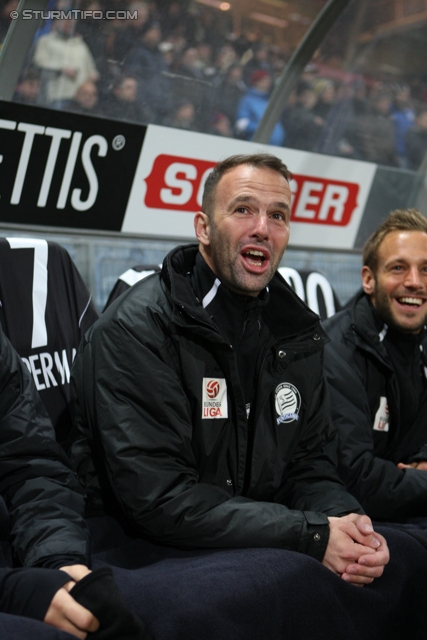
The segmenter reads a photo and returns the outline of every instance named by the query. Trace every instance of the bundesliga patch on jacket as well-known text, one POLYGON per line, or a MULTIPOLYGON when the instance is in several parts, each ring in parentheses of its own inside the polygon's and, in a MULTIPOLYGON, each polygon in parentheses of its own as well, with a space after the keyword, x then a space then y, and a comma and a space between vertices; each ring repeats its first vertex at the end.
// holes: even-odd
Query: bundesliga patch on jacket
POLYGON ((202 397, 202 419, 213 419, 228 418, 228 405, 226 380, 223 378, 203 378, 202 397))
POLYGON ((282 423, 287 423, 299 420, 299 413, 301 405, 301 398, 298 389, 293 385, 289 383, 281 383, 276 387, 275 394, 275 408, 278 415, 277 422, 278 425, 282 423))
POLYGON ((373 430, 385 432, 389 432, 389 415, 388 402, 386 397, 380 397, 380 404, 374 419, 373 430))

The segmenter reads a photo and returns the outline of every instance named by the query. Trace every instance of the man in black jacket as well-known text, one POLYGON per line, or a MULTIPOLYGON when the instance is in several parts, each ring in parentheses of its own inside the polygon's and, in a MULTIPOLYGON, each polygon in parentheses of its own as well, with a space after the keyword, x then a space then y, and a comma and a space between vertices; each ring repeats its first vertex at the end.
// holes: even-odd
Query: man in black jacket
MULTIPOLYGON (((89 573, 89 531, 83 518, 84 508, 84 497, 62 448, 56 443, 53 428, 35 389, 31 374, 0 329, 0 494, 9 509, 11 549, 16 563, 25 566, 20 569, 0 568, 0 611, 42 620, 84 639, 89 631, 95 631, 99 625, 92 613, 77 603, 69 593, 74 584, 89 573)), ((6 511, 2 509, 2 529, 8 529, 6 511)))
POLYGON ((128 610, 113 577, 111 567, 102 567, 91 573, 89 567, 89 531, 84 518, 84 496, 67 457, 56 441, 53 427, 36 391, 32 377, 27 368, 0 329, 0 529, 2 560, 0 571, 0 613, 14 614, 15 623, 8 621, 13 633, 22 637, 19 616, 41 621, 84 640, 91 633, 99 630, 100 637, 107 639, 149 640, 149 635, 143 623, 128 610), (10 568, 11 560, 9 554, 21 568, 10 568))
POLYGON ((415 516, 427 516, 427 361, 426 357, 427 339, 425 327, 427 315, 427 219, 415 210, 393 211, 367 241, 364 250, 362 276, 363 289, 347 308, 326 321, 324 327, 331 340, 325 350, 325 367, 330 388, 333 420, 339 434, 339 471, 348 488, 372 518, 392 521, 415 516))
POLYGON ((136 284, 107 309, 85 336, 73 369, 78 435, 71 450, 93 513, 115 504, 137 527, 142 534, 157 542, 185 548, 272 547, 295 550, 313 556, 349 582, 365 585, 381 574, 388 559, 387 544, 337 478, 334 455, 335 438, 331 428, 322 367, 324 335, 318 320, 276 272, 289 238, 291 197, 288 168, 275 156, 263 154, 248 156, 234 156, 218 164, 206 182, 201 212, 195 216, 195 229, 199 244, 176 248, 166 257, 162 271, 136 284))

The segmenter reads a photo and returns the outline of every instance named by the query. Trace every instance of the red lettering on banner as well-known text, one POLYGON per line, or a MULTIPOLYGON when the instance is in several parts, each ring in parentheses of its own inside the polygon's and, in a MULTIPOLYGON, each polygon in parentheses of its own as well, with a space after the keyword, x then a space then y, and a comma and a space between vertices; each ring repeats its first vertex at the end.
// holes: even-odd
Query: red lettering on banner
POLYGON ((338 181, 302 175, 293 175, 293 199, 291 221, 338 226, 347 226, 357 205, 357 198, 359 191, 359 185, 355 183, 338 181))
MULTIPOLYGON (((150 175, 146 178, 147 188, 144 204, 149 208, 178 210, 193 213, 200 209, 204 182, 216 163, 184 157, 161 154, 155 159, 150 175)), ((357 206, 359 187, 357 183, 332 180, 310 176, 294 175, 292 184, 293 198, 291 221, 337 226, 347 226, 357 206)))
POLYGON ((147 188, 145 199, 145 205, 150 208, 181 210, 194 213, 200 209, 202 190, 204 182, 216 163, 189 158, 173 156, 162 154, 155 159, 150 175, 146 178, 147 188))

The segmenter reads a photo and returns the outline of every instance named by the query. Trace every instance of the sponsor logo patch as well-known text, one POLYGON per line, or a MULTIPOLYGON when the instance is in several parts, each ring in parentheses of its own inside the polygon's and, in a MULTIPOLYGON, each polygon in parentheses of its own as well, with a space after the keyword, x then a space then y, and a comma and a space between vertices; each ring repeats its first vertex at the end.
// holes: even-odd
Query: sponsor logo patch
POLYGON ((228 410, 227 391, 226 380, 223 378, 218 379, 210 378, 203 378, 202 389, 202 419, 211 419, 228 418, 228 410))
POLYGON ((380 397, 380 403, 374 419, 373 430, 385 432, 389 432, 389 415, 388 402, 386 397, 380 397))
POLYGON ((301 397, 297 388, 293 385, 289 383, 280 383, 275 390, 275 408, 278 415, 277 422, 278 425, 282 423, 287 423, 299 420, 299 413, 301 405, 301 397))

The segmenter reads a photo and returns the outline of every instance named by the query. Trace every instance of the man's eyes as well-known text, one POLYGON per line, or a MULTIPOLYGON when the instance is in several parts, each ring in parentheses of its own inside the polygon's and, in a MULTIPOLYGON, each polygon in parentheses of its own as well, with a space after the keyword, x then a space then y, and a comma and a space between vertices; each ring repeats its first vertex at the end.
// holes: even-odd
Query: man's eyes
MULTIPOLYGON (((406 268, 402 265, 394 265, 390 267, 390 271, 401 272, 406 268)), ((421 268, 423 273, 427 273, 427 265, 421 268)))
MULTIPOLYGON (((275 220, 282 221, 286 222, 288 218, 286 213, 282 212, 273 212, 269 217, 275 220)), ((238 213, 246 214, 251 213, 251 211, 248 207, 240 206, 234 210, 238 213)))

